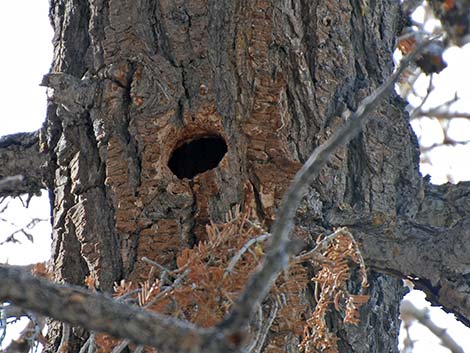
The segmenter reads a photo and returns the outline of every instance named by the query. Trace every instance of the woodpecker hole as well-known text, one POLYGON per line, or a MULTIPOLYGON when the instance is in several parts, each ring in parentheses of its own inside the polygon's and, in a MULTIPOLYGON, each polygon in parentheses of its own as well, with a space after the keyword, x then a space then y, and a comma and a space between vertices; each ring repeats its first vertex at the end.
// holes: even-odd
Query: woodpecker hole
POLYGON ((186 178, 191 179, 199 174, 214 168, 217 166, 227 152, 227 145, 224 139, 220 136, 205 136, 184 143, 175 149, 172 153, 168 163, 170 170, 180 179, 186 178))

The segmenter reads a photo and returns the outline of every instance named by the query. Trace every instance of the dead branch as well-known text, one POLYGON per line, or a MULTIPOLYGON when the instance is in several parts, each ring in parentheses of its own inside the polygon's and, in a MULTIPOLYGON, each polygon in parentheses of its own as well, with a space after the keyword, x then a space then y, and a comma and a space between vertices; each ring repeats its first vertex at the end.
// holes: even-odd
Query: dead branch
POLYGON ((245 252, 249 250, 250 247, 254 244, 258 242, 262 242, 266 240, 271 237, 271 234, 267 233, 268 234, 263 234, 255 238, 253 238, 246 242, 242 248, 235 254, 225 270, 225 274, 230 274, 233 270, 235 266, 245 252))
POLYGON ((15 224, 4 219, 0 219, 0 222, 5 222, 14 227, 18 228, 10 234, 2 241, 0 242, 0 246, 5 244, 8 243, 21 243, 21 241, 17 239, 16 235, 19 234, 23 234, 26 238, 28 240, 33 243, 33 235, 27 230, 33 229, 38 223, 42 222, 47 221, 46 219, 34 218, 33 217, 26 225, 22 227, 19 227, 15 224))
POLYGON ((95 345, 94 343, 96 334, 94 332, 90 332, 90 335, 88 339, 83 345, 80 350, 79 353, 91 353, 95 351, 94 349, 95 345))
POLYGON ((448 120, 455 118, 470 119, 470 113, 466 112, 459 112, 445 111, 434 109, 428 109, 430 110, 425 110, 417 111, 414 117, 416 118, 421 117, 427 117, 441 119, 450 119, 448 120))
POLYGON ((426 92, 426 94, 419 105, 414 109, 413 110, 410 115, 410 119, 412 119, 416 118, 417 114, 422 110, 422 108, 428 99, 431 93, 434 89, 433 83, 433 79, 434 75, 432 73, 429 77, 429 81, 428 86, 426 92))
POLYGON ((8 176, 0 180, 0 190, 15 187, 17 183, 18 184, 22 182, 24 179, 25 178, 21 175, 15 175, 13 176, 8 176))
POLYGON ((29 321, 25 328, 19 333, 19 337, 11 341, 10 343, 4 350, 0 351, 2 353, 26 353, 34 350, 34 348, 38 346, 38 343, 45 344, 45 338, 42 334, 42 331, 45 325, 45 320, 43 317, 39 317, 35 315, 29 315, 29 321))
POLYGON ((423 154, 428 152, 436 148, 440 147, 449 146, 453 147, 457 146, 461 146, 465 145, 469 143, 469 141, 457 141, 452 139, 448 137, 447 137, 441 142, 432 144, 432 145, 424 147, 419 148, 423 154))
POLYGON ((455 340, 447 333, 446 329, 441 328, 438 326, 430 319, 428 310, 426 308, 421 310, 417 308, 409 301, 403 301, 400 307, 400 316, 405 322, 408 321, 416 320, 420 323, 426 327, 435 335, 441 340, 441 344, 445 347, 449 349, 453 353, 464 353, 463 349, 459 346, 455 340))
POLYGON ((470 221, 468 217, 470 210, 470 182, 463 182, 456 185, 425 185, 425 195, 415 220, 401 221, 397 223, 385 222, 381 224, 374 223, 374 220, 362 220, 356 224, 348 226, 361 246, 361 252, 369 269, 403 278, 408 278, 412 280, 416 288, 424 291, 427 295, 427 299, 432 303, 443 306, 446 310, 454 313, 466 326, 470 326, 470 305, 468 298, 470 291, 470 284, 467 279, 468 273, 467 265, 470 261, 470 221))
POLYGON ((289 250, 289 236, 293 223, 295 213, 301 200, 304 196, 307 188, 313 178, 317 176, 319 172, 337 148, 347 143, 359 133, 368 119, 369 115, 377 106, 383 97, 391 90, 401 74, 422 50, 432 43, 433 38, 422 42, 407 56, 403 60, 395 72, 375 91, 361 102, 356 111, 349 116, 343 126, 328 140, 323 144, 316 148, 307 161, 298 172, 283 199, 272 229, 271 243, 263 262, 261 269, 250 278, 246 287, 239 299, 234 305, 231 313, 221 326, 229 331, 242 331, 244 326, 249 322, 251 317, 268 292, 280 272, 287 267, 290 255, 289 250))
POLYGON ((138 344, 149 345, 163 351, 186 352, 196 353, 203 352, 234 352, 237 346, 226 342, 223 336, 219 334, 213 329, 203 329, 189 323, 174 318, 145 311, 137 307, 122 303, 99 293, 93 293, 77 286, 55 284, 32 276, 19 268, 12 266, 0 265, 0 277, 2 281, 0 287, 0 300, 10 300, 29 310, 51 317, 69 324, 84 327, 94 331, 105 331, 118 338, 127 338, 138 344))
POLYGON ((70 325, 66 323, 63 323, 62 326, 62 337, 59 346, 57 350, 57 353, 63 353, 67 352, 69 340, 69 338, 71 330, 70 325))
POLYGON ((7 319, 18 319, 25 316, 28 316, 28 312, 24 309, 21 307, 14 305, 6 305, 4 306, 0 306, 0 312, 3 311, 4 318, 7 319))
MULTIPOLYGON (((279 309, 279 305, 277 301, 273 301, 273 302, 269 316, 264 324, 260 326, 258 331, 254 340, 254 346, 249 349, 248 348, 248 352, 256 353, 260 353, 263 347, 270 329, 277 315, 279 309)), ((262 310, 260 314, 262 320, 262 310)))

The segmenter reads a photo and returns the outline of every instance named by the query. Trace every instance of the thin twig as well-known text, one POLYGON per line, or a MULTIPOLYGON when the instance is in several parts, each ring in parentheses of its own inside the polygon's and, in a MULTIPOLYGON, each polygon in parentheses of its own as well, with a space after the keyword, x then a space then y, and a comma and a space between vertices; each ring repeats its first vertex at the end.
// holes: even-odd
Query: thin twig
POLYGON ((135 299, 133 298, 129 298, 131 297, 135 294, 141 293, 142 291, 142 289, 140 287, 129 292, 124 294, 116 299, 118 301, 123 302, 128 300, 129 299, 131 301, 135 299))
POLYGON ((445 138, 443 142, 435 143, 429 146, 423 147, 420 148, 421 154, 426 153, 436 148, 441 147, 449 147, 464 146, 470 143, 469 141, 456 141, 452 139, 448 138, 445 138))
POLYGON ((0 180, 0 190, 4 189, 5 188, 9 188, 13 186, 18 183, 22 182, 24 179, 25 178, 21 175, 15 175, 13 176, 8 176, 0 180))
POLYGON ((272 228, 272 242, 264 259, 261 269, 250 278, 243 292, 235 304, 231 313, 219 326, 229 331, 239 331, 248 323, 255 310, 267 294, 281 270, 287 267, 289 259, 289 235, 292 228, 296 210, 305 193, 308 186, 313 178, 317 176, 321 169, 327 162, 337 148, 347 143, 359 133, 370 115, 375 109, 383 97, 391 90, 401 74, 420 52, 434 40, 434 38, 423 41, 407 56, 403 58, 399 67, 379 88, 361 102, 356 111, 349 117, 341 128, 328 141, 316 148, 307 161, 298 172, 283 199, 274 224, 272 228))
POLYGON ((130 342, 130 340, 124 339, 115 347, 114 348, 111 352, 112 353, 120 353, 127 347, 130 342))
POLYGON ((416 118, 425 116, 430 117, 434 117, 438 118, 441 117, 452 118, 457 117, 461 117, 465 118, 470 115, 467 113, 455 112, 453 113, 449 112, 449 108, 455 103, 460 100, 460 96, 459 98, 456 92, 454 97, 445 102, 444 102, 433 108, 426 110, 421 110, 422 104, 414 110, 415 114, 411 118, 416 118))
POLYGON ((6 335, 7 325, 7 315, 6 315, 4 307, 0 307, 0 345, 2 344, 4 339, 6 335))
POLYGON ((255 347, 251 350, 248 352, 255 353, 259 353, 263 347, 267 336, 270 329, 277 315, 279 309, 279 305, 277 301, 275 300, 274 299, 271 309, 270 314, 265 325, 263 325, 257 335, 257 338, 255 347))
POLYGON ((466 112, 460 112, 442 111, 438 111, 434 109, 429 109, 431 110, 424 110, 419 112, 414 116, 417 117, 426 117, 442 119, 453 119, 455 118, 470 119, 470 113, 466 112))
POLYGON ((68 351, 68 345, 70 333, 70 325, 66 323, 63 323, 62 326, 62 335, 61 340, 59 346, 57 350, 57 353, 64 353, 68 351))
POLYGON ((6 199, 4 196, 2 199, 1 197, 0 203, 1 207, 0 210, 0 214, 4 213, 6 211, 10 204, 10 200, 8 200, 3 206, 3 204, 6 199))
POLYGON ((414 119, 416 116, 421 110, 424 105, 425 104, 434 88, 433 83, 433 79, 434 75, 432 73, 429 78, 429 83, 427 89, 426 94, 419 105, 414 109, 410 115, 410 119, 414 119))
POLYGON ((156 262, 146 257, 142 257, 141 259, 142 261, 147 263, 159 269, 160 271, 170 273, 170 275, 172 271, 163 266, 156 262))
POLYGON ((90 337, 83 345, 80 350, 79 353, 84 353, 88 351, 88 348, 90 344, 90 337))
POLYGON ((251 339, 249 344, 245 348, 248 352, 252 352, 256 345, 259 340, 263 325, 263 312, 262 307, 260 304, 258 307, 257 313, 254 324, 251 326, 256 329, 256 335, 251 339))
POLYGON ((174 282, 169 286, 167 287, 153 298, 150 302, 146 304, 143 308, 148 308, 152 306, 154 304, 161 298, 167 294, 179 285, 184 278, 189 274, 190 270, 191 269, 186 269, 182 274, 178 275, 174 282))
MULTIPOLYGON (((150 307, 154 304, 161 298, 167 294, 180 284, 186 275, 191 271, 188 269, 182 273, 182 274, 178 275, 172 285, 167 287, 162 291, 155 296, 150 302, 143 306, 145 309, 150 307)), ((123 351, 127 347, 131 340, 124 339, 113 349, 111 353, 119 353, 123 351)), ((152 265, 157 263, 145 257, 152 265)), ((135 352, 138 352, 139 347, 144 347, 140 346, 136 348, 135 352)), ((144 260, 144 258, 141 259, 144 260)))
POLYGON ((259 236, 255 238, 249 239, 242 247, 232 258, 227 267, 225 271, 224 276, 231 273, 243 254, 255 243, 264 241, 272 236, 268 233, 259 236))
MULTIPOLYGON (((38 223, 48 221, 45 219, 37 218, 33 218, 29 223, 13 232, 8 236, 6 238, 4 241, 0 242, 0 246, 5 244, 9 242, 14 243, 21 243, 15 236, 16 234, 21 233, 32 243, 34 239, 32 234, 27 231, 26 229, 31 229, 35 227, 38 223)), ((15 227, 19 227, 15 224, 2 219, 4 221, 15 227)))
POLYGON ((343 227, 338 229, 331 234, 325 237, 320 241, 317 244, 313 249, 307 252, 301 254, 297 256, 293 257, 292 262, 297 263, 302 262, 308 259, 315 258, 325 251, 331 243, 337 236, 345 234, 349 236, 356 246, 354 238, 345 227, 343 227))
POLYGON ((441 340, 441 344, 445 347, 449 349, 453 353, 464 353, 464 351, 451 336, 447 333, 446 329, 441 328, 438 326, 430 319, 428 310, 426 309, 420 310, 413 305, 410 301, 402 301, 400 308, 400 313, 402 320, 406 321, 410 321, 413 319, 415 319, 424 326, 426 327, 435 335, 441 340))
POLYGON ((145 346, 139 345, 134 351, 134 353, 141 353, 143 351, 144 347, 145 346))
POLYGON ((96 335, 95 332, 91 332, 90 335, 89 339, 89 343, 87 353, 93 353, 95 350, 95 339, 96 335))

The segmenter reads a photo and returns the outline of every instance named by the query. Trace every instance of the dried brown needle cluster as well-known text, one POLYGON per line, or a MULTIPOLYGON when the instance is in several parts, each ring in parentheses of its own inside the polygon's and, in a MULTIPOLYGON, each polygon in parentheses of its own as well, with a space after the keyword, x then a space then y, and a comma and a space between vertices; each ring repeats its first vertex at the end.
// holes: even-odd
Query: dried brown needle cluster
MULTIPOLYGON (((155 263, 150 272, 148 280, 138 285, 124 281, 115 286, 115 298, 132 302, 149 310, 174 316, 197 324, 203 327, 212 327, 223 319, 244 287, 248 278, 257 268, 264 254, 265 242, 270 236, 256 222, 249 220, 250 210, 242 212, 237 210, 227 216, 226 222, 221 224, 212 223, 206 227, 207 239, 192 248, 184 249, 177 258, 177 269, 168 270, 155 263), (159 278, 155 279, 155 272, 159 272, 159 278)), ((345 290, 349 276, 351 264, 359 265, 362 281, 362 287, 366 288, 365 268, 353 238, 345 234, 337 235, 323 250, 327 260, 313 280, 317 288, 317 308, 312 312, 307 301, 308 296, 307 291, 309 280, 305 262, 318 262, 313 256, 299 257, 303 260, 292 261, 288 271, 279 277, 263 307, 259 309, 256 327, 252 328, 249 346, 263 345, 268 331, 273 334, 274 344, 277 334, 288 331, 293 333, 303 340, 301 347, 308 353, 316 349, 329 349, 334 353, 336 344, 334 335, 330 334, 325 324, 324 317, 331 303, 339 311, 345 313, 344 323, 358 323, 357 309, 367 298, 362 295, 352 295, 345 290)), ((100 353, 111 352, 120 342, 105 334, 97 334, 95 340, 100 353)))
POLYGON ((334 353, 338 352, 337 345, 337 336, 329 330, 325 319, 327 312, 333 309, 342 314, 344 324, 358 324, 360 320, 358 308, 368 300, 368 296, 363 294, 368 286, 365 265, 354 238, 345 228, 341 228, 327 238, 319 241, 319 248, 324 247, 326 242, 326 249, 323 253, 324 259, 321 264, 321 268, 312 280, 315 285, 315 296, 316 306, 311 316, 307 321, 304 337, 301 347, 306 353, 317 352, 323 352, 334 353), (360 293, 355 295, 347 291, 347 284, 351 277, 353 271, 357 271, 361 282, 360 293))

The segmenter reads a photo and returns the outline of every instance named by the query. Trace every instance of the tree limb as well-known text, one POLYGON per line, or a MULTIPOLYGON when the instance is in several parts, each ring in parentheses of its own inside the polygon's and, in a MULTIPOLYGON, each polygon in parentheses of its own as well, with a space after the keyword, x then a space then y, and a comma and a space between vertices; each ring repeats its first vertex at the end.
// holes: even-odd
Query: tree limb
POLYGON ((5 306, 0 306, 0 310, 4 310, 4 315, 6 319, 10 319, 13 318, 18 319, 25 316, 28 316, 28 312, 23 308, 18 306, 12 305, 3 305, 5 306))
POLYGON ((109 333, 118 338, 127 338, 138 344, 153 346, 162 351, 185 352, 197 353, 202 352, 234 352, 237 346, 229 343, 213 329, 203 329, 189 323, 174 318, 145 311, 137 307, 122 303, 104 295, 91 292, 79 287, 69 285, 65 286, 49 282, 32 276, 21 269, 13 266, 0 265, 0 301, 7 300, 26 309, 51 317, 69 324, 84 327, 98 332, 103 331, 109 333))
POLYGON ((406 57, 402 60, 400 65, 394 73, 375 91, 361 102, 356 111, 348 117, 344 125, 328 140, 323 144, 316 148, 307 161, 297 173, 292 183, 284 197, 272 228, 272 241, 263 262, 261 269, 252 276, 239 299, 235 304, 229 317, 220 325, 230 331, 241 331, 248 322, 256 309, 265 297, 281 270, 287 267, 290 254, 289 249, 289 235, 291 231, 295 214, 301 200, 304 196, 307 188, 313 178, 317 176, 321 169, 327 162, 337 148, 347 143, 359 133, 373 111, 390 90, 401 74, 422 50, 433 41, 427 39, 420 44, 406 57))
POLYGON ((445 347, 449 349, 453 353, 464 353, 463 349, 459 346, 455 340, 447 333, 446 329, 441 328, 438 326, 430 319, 428 310, 426 308, 421 310, 417 308, 409 301, 404 301, 400 307, 400 313, 402 320, 406 321, 410 321, 414 319, 429 329, 436 336, 441 339, 441 344, 445 347))
POLYGON ((44 188, 43 181, 45 177, 44 167, 48 156, 40 152, 39 143, 39 134, 37 131, 30 133, 19 133, 0 137, 0 180, 2 180, 0 187, 0 197, 7 196, 18 196, 22 194, 37 194, 44 188))
POLYGON ((470 181, 456 185, 445 185, 435 186, 430 184, 426 186, 424 199, 415 221, 404 221, 400 222, 392 221, 377 225, 377 220, 369 221, 361 220, 349 228, 361 245, 361 252, 368 266, 374 270, 395 275, 412 280, 416 287, 424 291, 432 303, 442 305, 445 310, 453 312, 465 325, 470 326, 470 220, 470 181))

